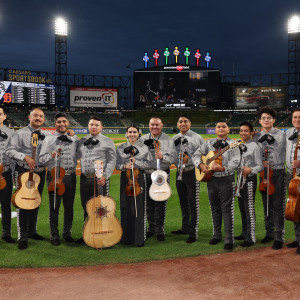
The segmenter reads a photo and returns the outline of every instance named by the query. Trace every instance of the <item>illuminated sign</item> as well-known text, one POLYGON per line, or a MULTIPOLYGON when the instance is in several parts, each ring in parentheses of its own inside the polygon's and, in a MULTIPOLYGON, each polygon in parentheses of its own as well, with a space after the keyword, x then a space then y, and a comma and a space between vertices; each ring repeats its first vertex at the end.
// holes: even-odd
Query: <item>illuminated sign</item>
POLYGON ((206 63, 206 67, 209 68, 210 60, 211 62, 211 57, 209 51, 207 51, 205 58, 206 63))
POLYGON ((186 65, 188 65, 189 61, 190 52, 188 47, 187 46, 185 52, 184 50, 184 55, 186 58, 186 65))
POLYGON ((11 81, 28 82, 44 84, 50 84, 52 83, 52 79, 49 79, 42 76, 36 76, 31 73, 31 71, 24 70, 10 69, 8 71, 8 80, 11 81))
POLYGON ((48 105, 55 105, 55 85, 42 84, 23 82, 0 81, 0 103, 7 104, 25 104, 48 105))
POLYGON ((147 68, 148 66, 149 57, 147 52, 145 52, 144 55, 143 59, 144 63, 144 68, 147 68))
POLYGON ((70 106, 73 107, 88 107, 86 106, 92 107, 113 108, 117 108, 117 104, 118 90, 116 89, 92 88, 70 87, 70 106))
POLYGON ((194 56, 196 59, 196 65, 199 66, 199 60, 201 56, 200 51, 199 53, 199 49, 196 49, 196 54, 195 52, 194 56))
POLYGON ((166 47, 164 52, 165 60, 165 65, 168 65, 168 58, 170 55, 170 53, 168 47, 166 47))
POLYGON ((155 51, 153 55, 153 57, 155 60, 155 65, 157 68, 158 63, 159 53, 158 54, 158 49, 155 49, 155 51))
POLYGON ((174 49, 173 53, 175 57, 175 62, 177 65, 178 61, 178 57, 180 53, 178 49, 178 46, 175 46, 175 51, 174 49))

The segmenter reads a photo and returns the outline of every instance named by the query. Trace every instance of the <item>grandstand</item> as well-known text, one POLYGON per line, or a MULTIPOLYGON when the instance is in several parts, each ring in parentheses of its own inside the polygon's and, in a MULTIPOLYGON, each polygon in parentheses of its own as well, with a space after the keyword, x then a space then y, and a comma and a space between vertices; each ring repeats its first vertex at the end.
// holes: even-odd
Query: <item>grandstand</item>
MULTIPOLYGON (((104 127, 109 128, 126 128, 129 124, 134 123, 141 127, 147 127, 150 119, 154 116, 161 118, 165 127, 173 128, 177 126, 177 120, 180 115, 188 115, 192 123, 192 127, 206 128, 215 126, 215 121, 222 119, 226 120, 231 128, 238 128, 240 123, 244 121, 248 121, 253 124, 254 127, 259 128, 260 126, 257 112, 234 112, 194 110, 185 111, 175 110, 156 110, 151 111, 128 111, 113 113, 95 113, 94 111, 80 112, 66 112, 68 118, 70 122, 70 127, 77 128, 87 127, 91 116, 96 115, 102 120, 104 127)), ((7 117, 6 124, 11 127, 17 128, 27 126, 28 124, 28 111, 12 111, 7 113, 7 117)), ((275 124, 276 127, 292 127, 291 115, 281 111, 277 116, 275 124)), ((43 127, 54 127, 54 117, 57 111, 45 111, 45 122, 43 127)))

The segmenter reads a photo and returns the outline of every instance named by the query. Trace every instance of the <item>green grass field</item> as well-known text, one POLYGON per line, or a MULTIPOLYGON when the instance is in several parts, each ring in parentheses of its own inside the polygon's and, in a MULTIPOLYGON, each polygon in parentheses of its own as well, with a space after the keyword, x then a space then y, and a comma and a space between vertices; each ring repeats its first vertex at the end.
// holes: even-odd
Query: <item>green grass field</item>
MULTIPOLYGON (((181 226, 181 215, 178 196, 176 190, 175 184, 176 178, 175 179, 176 170, 171 170, 171 187, 173 193, 168 203, 165 230, 167 239, 163 242, 158 242, 154 236, 147 240, 144 247, 140 248, 133 246, 127 246, 119 244, 107 249, 97 250, 84 245, 71 244, 65 243, 62 239, 62 244, 58 247, 51 246, 49 239, 49 207, 47 190, 45 186, 42 198, 42 203, 40 207, 38 222, 38 233, 46 237, 46 241, 41 241, 29 240, 27 249, 23 251, 18 250, 17 244, 8 244, 1 240, 0 243, 0 267, 51 267, 84 266, 121 263, 128 263, 146 261, 161 260, 173 258, 188 257, 218 253, 224 252, 222 243, 215 246, 210 246, 209 243, 212 233, 212 222, 207 193, 206 184, 201 182, 200 195, 200 204, 199 237, 198 241, 192 244, 185 244, 187 237, 182 235, 178 236, 169 234, 173 230, 178 230, 181 226)), ((263 216, 263 208, 260 194, 257 191, 256 202, 256 215, 257 223, 256 232, 257 244, 249 249, 244 249, 239 246, 239 241, 236 242, 234 251, 250 251, 255 248, 266 247, 259 242, 265 235, 263 216)), ((72 234, 75 239, 80 238, 83 224, 83 213, 80 200, 79 185, 79 179, 78 177, 76 195, 74 207, 74 218, 72 234)), ((110 190, 111 196, 115 199, 117 207, 116 212, 118 219, 120 215, 119 202, 119 175, 112 175, 110 183, 110 190)), ((234 224, 235 235, 241 234, 241 219, 238 207, 238 202, 236 198, 235 209, 235 226, 234 224)), ((286 221, 286 241, 291 241, 294 239, 293 222, 286 221)), ((13 238, 17 238, 17 233, 16 218, 14 218, 12 224, 12 234, 13 238)), ((63 206, 60 210, 59 230, 62 232, 63 217, 63 206)))

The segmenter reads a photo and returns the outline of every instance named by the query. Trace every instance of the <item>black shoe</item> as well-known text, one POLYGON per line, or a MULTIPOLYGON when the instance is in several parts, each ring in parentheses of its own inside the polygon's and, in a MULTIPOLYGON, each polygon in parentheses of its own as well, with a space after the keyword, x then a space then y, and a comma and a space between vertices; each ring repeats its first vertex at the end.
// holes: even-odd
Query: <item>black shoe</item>
POLYGON ((244 247, 249 247, 254 245, 254 242, 245 241, 239 246, 244 247))
POLYGON ((76 242, 74 243, 79 244, 83 244, 84 242, 83 237, 79 238, 81 239, 76 240, 76 242))
POLYGON ((60 241, 57 237, 57 239, 51 239, 50 241, 51 245, 55 246, 59 246, 60 245, 60 241))
POLYGON ((245 240, 245 237, 243 235, 239 235, 239 236, 233 238, 236 240, 245 240))
POLYGON ((187 234, 187 233, 180 229, 181 230, 171 231, 171 234, 177 234, 175 235, 183 234, 187 234))
POLYGON ((269 236, 265 236, 261 241, 262 244, 270 243, 269 242, 274 240, 274 238, 269 236))
POLYGON ((16 241, 9 236, 4 236, 6 237, 2 237, 2 241, 3 240, 8 243, 15 243, 16 241))
POLYGON ((18 244, 18 249, 23 250, 27 249, 28 246, 28 242, 26 241, 19 241, 18 244))
POLYGON ((196 242, 196 238, 189 236, 189 237, 186 242, 186 243, 190 244, 196 242))
POLYGON ((28 237, 29 238, 36 240, 44 240, 46 239, 42 236, 36 233, 28 237))
POLYGON ((283 242, 278 241, 274 241, 272 248, 272 249, 277 250, 281 249, 283 245, 283 242))
POLYGON ((230 244, 228 243, 224 245, 224 250, 228 250, 229 251, 233 250, 233 244, 230 244))
POLYGON ((69 243, 73 243, 76 241, 70 236, 66 236, 68 237, 64 237, 64 240, 69 243))
POLYGON ((296 251, 297 252, 295 253, 300 255, 300 247, 299 245, 296 251))
POLYGON ((146 238, 150 238, 155 234, 153 232, 149 232, 149 230, 146 234, 146 238))
POLYGON ((210 240, 209 244, 211 245, 215 245, 219 243, 220 242, 222 241, 219 239, 214 238, 210 240))
POLYGON ((163 235, 157 235, 157 240, 161 242, 161 241, 165 241, 165 236, 163 235))
POLYGON ((299 243, 297 241, 293 241, 295 242, 292 242, 288 244, 286 244, 286 247, 291 248, 298 248, 299 247, 299 243))

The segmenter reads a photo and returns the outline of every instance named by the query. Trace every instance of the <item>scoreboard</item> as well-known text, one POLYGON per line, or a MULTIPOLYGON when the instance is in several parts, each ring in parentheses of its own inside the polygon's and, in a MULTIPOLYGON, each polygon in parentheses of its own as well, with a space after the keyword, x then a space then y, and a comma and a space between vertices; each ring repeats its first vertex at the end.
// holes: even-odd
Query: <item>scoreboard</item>
POLYGON ((0 104, 26 104, 47 105, 55 105, 55 85, 22 82, 0 81, 0 104))

